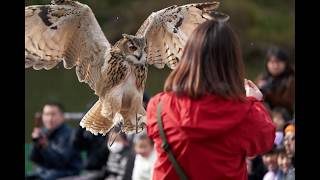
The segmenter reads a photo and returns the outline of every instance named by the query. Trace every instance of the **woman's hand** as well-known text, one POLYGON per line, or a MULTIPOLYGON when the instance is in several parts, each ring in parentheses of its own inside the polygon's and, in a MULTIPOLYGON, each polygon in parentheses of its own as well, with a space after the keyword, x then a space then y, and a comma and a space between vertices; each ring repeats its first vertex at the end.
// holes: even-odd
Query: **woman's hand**
POLYGON ((255 98, 260 101, 263 99, 263 95, 257 86, 250 80, 245 79, 244 86, 245 84, 246 96, 248 97, 250 96, 255 98))

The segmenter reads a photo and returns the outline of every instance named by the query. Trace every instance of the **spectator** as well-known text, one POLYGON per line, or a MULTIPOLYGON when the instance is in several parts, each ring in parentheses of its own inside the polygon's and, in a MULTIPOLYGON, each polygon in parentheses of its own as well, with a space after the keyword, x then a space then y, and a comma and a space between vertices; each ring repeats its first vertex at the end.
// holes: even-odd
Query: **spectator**
MULTIPOLYGON (((87 158, 84 162, 84 169, 88 171, 100 171, 102 167, 106 164, 109 153, 105 139, 105 137, 101 135, 94 135, 88 131, 87 131, 79 126, 78 128, 73 135, 72 139, 75 147, 80 151, 82 151, 86 152, 87 156, 87 158)), ((86 105, 86 112, 93 106, 96 101, 92 101, 86 105)))
POLYGON ((94 135, 88 131, 87 131, 83 128, 79 127, 74 134, 73 139, 73 143, 75 147, 76 148, 80 151, 82 151, 86 152, 87 159, 84 162, 84 169, 88 171, 94 171, 98 170, 100 171, 102 167, 106 164, 108 158, 109 152, 106 141, 105 142, 105 137, 101 135, 94 135))
POLYGON ((265 67, 266 71, 257 78, 257 84, 264 96, 265 101, 266 101, 272 110, 275 106, 280 106, 286 108, 292 116, 294 109, 295 91, 295 75, 294 71, 289 62, 289 58, 283 50, 277 47, 273 47, 268 50, 267 54, 267 58, 265 67))
POLYGON ((80 153, 73 148, 70 138, 72 133, 72 129, 65 124, 64 117, 64 111, 62 105, 58 103, 48 103, 44 105, 42 112, 43 128, 35 127, 32 133, 32 138, 33 142, 31 151, 30 156, 31 161, 37 164, 38 166, 34 172, 26 177, 26 179, 36 179, 53 180, 62 177, 79 174, 80 170, 82 165, 80 153))
POLYGON ((79 151, 83 151, 87 153, 87 157, 84 161, 83 170, 84 170, 82 174, 78 176, 71 176, 67 177, 59 178, 59 180, 94 180, 103 179, 104 172, 103 168, 107 161, 109 153, 105 139, 105 137, 98 135, 96 136, 82 128, 79 127, 73 135, 73 143, 74 147, 78 149, 79 151))
POLYGON ((295 125, 290 123, 284 126, 284 146, 287 154, 290 159, 291 157, 293 167, 295 167, 295 125))
MULTIPOLYGON (((135 155, 132 149, 129 145, 129 142, 125 133, 120 133, 116 138, 114 142, 111 146, 108 146, 110 151, 110 152, 106 166, 105 171, 105 180, 131 180, 132 176, 133 166, 134 168, 135 155)), ((112 129, 109 134, 109 138, 111 138, 110 134, 113 133, 117 133, 118 131, 114 129, 112 129)))
POLYGON ((264 165, 266 166, 268 170, 266 174, 264 175, 263 180, 276 180, 280 177, 280 173, 279 171, 277 159, 278 157, 278 153, 275 146, 274 147, 273 149, 262 156, 264 165))
POLYGON ((277 160, 280 172, 280 178, 278 179, 285 180, 294 180, 295 178, 295 168, 293 167, 291 158, 289 157, 288 156, 285 150, 286 149, 281 149, 281 151, 279 151, 277 160))
MULTIPOLYGON (((79 126, 73 134, 72 136, 72 140, 74 147, 80 151, 85 152, 86 156, 86 158, 83 163, 83 171, 80 176, 71 176, 64 178, 59 178, 59 180, 84 180, 97 179, 97 177, 99 177, 103 175, 103 173, 102 169, 106 163, 109 153, 109 151, 107 147, 107 143, 105 141, 105 137, 101 135, 94 135, 88 131, 87 131, 79 126)), ((86 106, 85 111, 87 112, 94 104, 97 100, 93 98, 86 106)))
POLYGON ((266 174, 267 170, 263 163, 261 154, 257 156, 252 158, 246 158, 248 164, 247 165, 249 169, 248 174, 248 179, 251 180, 260 180, 264 178, 262 177, 266 174))
POLYGON ((134 147, 136 155, 133 172, 132 180, 150 180, 151 178, 152 171, 156 158, 155 152, 153 147, 153 143, 151 139, 149 139, 145 131, 143 131, 135 136, 134 143, 134 147))
POLYGON ((272 110, 271 114, 274 125, 275 123, 276 129, 276 133, 275 144, 280 147, 283 145, 283 128, 286 123, 290 120, 288 111, 284 108, 280 107, 277 107, 272 110))
POLYGON ((290 120, 288 111, 284 108, 280 107, 275 107, 274 109, 273 107, 271 114, 274 125, 275 124, 277 132, 278 131, 283 131, 283 128, 286 123, 290 120))

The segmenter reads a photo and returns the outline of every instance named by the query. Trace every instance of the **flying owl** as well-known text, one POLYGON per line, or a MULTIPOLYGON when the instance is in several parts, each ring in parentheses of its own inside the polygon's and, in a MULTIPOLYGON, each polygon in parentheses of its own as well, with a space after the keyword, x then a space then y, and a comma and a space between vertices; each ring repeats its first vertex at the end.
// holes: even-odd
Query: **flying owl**
POLYGON ((95 135, 100 134, 104 135, 109 132, 111 128, 120 127, 122 131, 127 133, 143 129, 146 121, 145 117, 146 112, 143 106, 143 95, 149 64, 161 69, 166 65, 173 70, 177 66, 188 38, 192 32, 199 24, 211 19, 225 21, 230 17, 215 10, 220 6, 218 2, 197 3, 180 6, 175 5, 152 13, 144 22, 135 35, 123 34, 123 38, 118 41, 113 45, 109 43, 99 25, 92 11, 87 5, 71 0, 53 0, 50 5, 36 5, 25 7, 25 68, 32 67, 36 70, 44 69, 48 70, 53 68, 62 61, 65 68, 70 69, 74 67, 79 81, 87 83, 99 98, 99 99, 81 120, 80 125, 95 135))

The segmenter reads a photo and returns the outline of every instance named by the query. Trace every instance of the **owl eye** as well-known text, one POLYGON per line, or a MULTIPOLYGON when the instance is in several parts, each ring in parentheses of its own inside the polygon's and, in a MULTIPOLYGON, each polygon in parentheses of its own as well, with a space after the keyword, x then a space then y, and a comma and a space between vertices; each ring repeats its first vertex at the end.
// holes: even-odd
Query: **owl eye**
POLYGON ((134 51, 138 50, 137 49, 137 47, 132 45, 130 47, 129 45, 129 50, 134 51))

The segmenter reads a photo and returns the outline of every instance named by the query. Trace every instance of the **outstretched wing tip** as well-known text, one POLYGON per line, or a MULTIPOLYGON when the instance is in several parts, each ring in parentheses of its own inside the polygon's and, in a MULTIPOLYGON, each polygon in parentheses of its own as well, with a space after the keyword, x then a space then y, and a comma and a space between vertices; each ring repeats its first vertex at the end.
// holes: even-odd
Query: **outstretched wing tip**
POLYGON ((52 5, 34 5, 25 7, 25 68, 33 67, 36 70, 44 69, 48 70, 53 68, 62 61, 65 69, 70 69, 76 66, 77 75, 80 82, 85 81, 92 88, 96 86, 94 84, 99 76, 101 67, 104 61, 105 53, 110 52, 110 45, 89 6, 80 3, 76 1, 73 2, 69 1, 62 4, 52 5))
POLYGON ((171 6, 167 8, 154 12, 147 18, 139 29, 136 35, 144 35, 148 42, 148 58, 147 63, 156 67, 157 68, 162 69, 166 65, 171 69, 175 69, 176 65, 179 61, 182 55, 182 52, 188 38, 191 34, 194 29, 200 24, 208 20, 213 20, 226 21, 230 18, 227 14, 219 13, 215 10, 219 8, 220 2, 216 1, 211 1, 213 2, 196 3, 179 6, 171 6))

